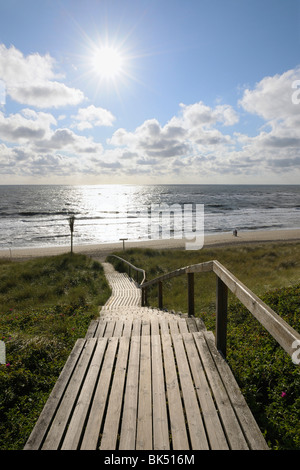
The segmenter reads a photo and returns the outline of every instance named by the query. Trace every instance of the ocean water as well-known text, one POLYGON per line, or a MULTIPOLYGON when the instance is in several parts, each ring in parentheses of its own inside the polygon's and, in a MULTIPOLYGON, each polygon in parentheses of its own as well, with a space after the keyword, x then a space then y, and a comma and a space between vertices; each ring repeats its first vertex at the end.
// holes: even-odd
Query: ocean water
MULTIPOLYGON (((155 207, 180 207, 187 211, 192 207, 195 216, 197 205, 204 205, 204 234, 249 230, 263 230, 300 228, 300 185, 151 185, 106 185, 84 186, 50 185, 26 185, 16 186, 2 185, 0 189, 0 249, 10 248, 45 247, 70 244, 70 231, 68 222, 69 216, 75 214, 74 237, 74 244, 81 245, 115 242, 124 237, 134 241, 161 237, 160 229, 149 232, 149 221, 159 227, 162 221, 151 216, 155 207)), ((176 221, 170 229, 170 237, 177 236, 182 227, 176 227, 176 221)))

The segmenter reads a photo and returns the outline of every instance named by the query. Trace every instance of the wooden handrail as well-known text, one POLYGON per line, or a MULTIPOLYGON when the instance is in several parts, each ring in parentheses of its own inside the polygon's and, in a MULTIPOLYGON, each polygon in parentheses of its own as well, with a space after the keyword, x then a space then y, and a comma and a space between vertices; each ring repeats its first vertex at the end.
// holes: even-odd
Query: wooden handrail
POLYGON ((114 257, 120 260, 126 264, 131 268, 134 269, 138 274, 138 272, 142 272, 143 274, 142 282, 140 283, 139 284, 137 280, 137 284, 138 283, 140 287, 142 286, 146 279, 146 274, 144 269, 138 268, 131 263, 124 259, 116 255, 110 255, 108 256, 114 257))
POLYGON ((148 287, 157 284, 159 285, 159 303, 162 308, 162 282, 169 279, 185 274, 188 274, 189 305, 189 315, 193 314, 194 302, 194 295, 193 276, 189 276, 192 273, 214 272, 217 276, 216 329, 216 344, 218 349, 226 356, 227 316, 227 309, 228 287, 233 293, 250 312, 264 327, 291 357, 294 352, 293 343, 300 340, 300 334, 295 330, 230 272, 220 263, 216 260, 212 261, 206 262, 184 267, 158 277, 149 281, 143 283, 141 286, 144 292, 143 299, 147 298, 146 291, 148 287))

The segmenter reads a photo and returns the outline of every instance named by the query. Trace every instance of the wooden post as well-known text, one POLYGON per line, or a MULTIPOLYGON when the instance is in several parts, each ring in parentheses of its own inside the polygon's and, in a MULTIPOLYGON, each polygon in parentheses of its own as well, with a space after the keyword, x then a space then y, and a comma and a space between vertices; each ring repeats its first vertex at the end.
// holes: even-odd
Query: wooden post
POLYGON ((162 283, 160 280, 158 283, 158 305, 159 309, 162 309, 163 307, 163 296, 162 287, 162 283))
POLYGON ((142 287, 142 306, 146 306, 147 304, 147 287, 142 287))
POLYGON ((218 350, 222 352, 223 356, 226 357, 227 328, 227 314, 228 292, 228 288, 218 276, 217 278, 216 306, 216 346, 218 350))
POLYGON ((194 316, 194 273, 189 273, 187 274, 188 280, 188 316, 194 316))

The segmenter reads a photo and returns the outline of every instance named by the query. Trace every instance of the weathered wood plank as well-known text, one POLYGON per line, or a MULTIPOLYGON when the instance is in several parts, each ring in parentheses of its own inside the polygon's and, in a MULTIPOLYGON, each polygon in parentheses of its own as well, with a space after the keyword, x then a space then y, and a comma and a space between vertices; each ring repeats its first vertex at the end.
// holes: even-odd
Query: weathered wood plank
POLYGON ((167 334, 161 336, 163 351, 165 376, 168 405, 170 420, 172 439, 172 448, 175 450, 189 450, 189 445, 185 422, 185 418, 182 405, 178 380, 178 379, 171 340, 171 335, 167 334))
POLYGON ((127 364, 129 348, 129 337, 121 337, 119 340, 119 345, 117 361, 114 373, 114 377, 110 394, 103 432, 100 446, 100 450, 110 450, 116 448, 117 438, 121 414, 123 398, 123 392, 127 368, 127 364))
POLYGON ((213 333, 208 331, 204 335, 211 354, 213 356, 215 363, 227 390, 228 395, 238 417, 240 425, 241 425, 249 446, 253 450, 268 450, 269 448, 261 432, 259 427, 254 418, 239 387, 227 362, 218 353, 215 344, 213 333))
POLYGON ((217 405, 230 448, 233 450, 247 450, 248 446, 239 424, 225 388, 217 370, 213 359, 211 356, 204 337, 202 333, 194 333, 195 342, 205 369, 208 380, 213 393, 214 399, 217 405))
POLYGON ((99 379, 96 388, 93 400, 81 446, 81 450, 96 450, 98 445, 99 438, 104 412, 108 398, 109 385, 110 385, 112 374, 118 343, 118 338, 114 337, 108 339, 108 346, 106 352, 99 379))
POLYGON ((66 362, 58 379, 46 403, 32 432, 25 445, 24 450, 39 449, 41 446, 61 400, 64 392, 76 366, 78 360, 83 350, 86 343, 85 339, 80 338, 76 342, 72 351, 66 362))
POLYGON ((159 335, 159 323, 157 318, 153 317, 151 320, 151 336, 158 335, 159 335))
POLYGON ((49 449, 50 450, 59 448, 62 438, 69 420, 72 409, 79 391, 90 360, 97 342, 96 338, 91 338, 86 343, 83 353, 80 357, 71 380, 64 394, 58 410, 42 447, 45 450, 49 449))
POLYGON ((88 339, 94 337, 96 333, 98 327, 99 321, 99 320, 92 320, 88 328, 87 332, 85 336, 85 339, 88 339))
POLYGON ((126 319, 124 323, 123 336, 130 337, 131 337, 132 329, 132 319, 126 319))
POLYGON ((104 332, 104 337, 109 337, 113 336, 113 332, 115 327, 115 323, 117 322, 113 321, 108 321, 106 325, 105 334, 104 332))
POLYGON ((95 337, 104 337, 104 333, 106 328, 107 322, 103 320, 102 321, 101 317, 98 326, 98 327, 95 333, 95 337))
POLYGON ((141 333, 141 319, 134 319, 133 321, 132 336, 139 336, 141 333))
POLYGON ((169 437, 167 413, 166 403, 165 388, 163 366, 162 358, 161 339, 159 335, 152 335, 151 339, 152 369, 152 389, 153 411, 153 450, 167 450, 170 448, 169 443, 169 437))
POLYGON ((122 336, 123 328, 124 324, 123 320, 120 320, 120 319, 116 321, 115 328, 113 332, 113 336, 118 337, 122 336))
POLYGON ((187 353, 188 359, 192 373, 195 387, 198 397, 207 434, 210 448, 213 450, 225 450, 229 448, 219 417, 218 412, 215 406, 200 358, 192 334, 184 334, 183 337, 187 353))
POLYGON ((188 427, 192 448, 194 450, 208 450, 209 448, 205 431, 195 392, 194 386, 191 377, 181 335, 171 336, 174 347, 176 360, 178 368, 181 387, 183 396, 185 411, 187 417, 188 427))
POLYGON ((136 450, 152 450, 152 395, 151 378, 151 360, 150 335, 141 336, 141 347, 140 364, 139 387, 138 419, 137 423, 137 427, 136 450))
POLYGON ((124 399, 124 406, 120 439, 119 450, 130 450, 135 449, 137 420, 138 404, 138 388, 139 374, 140 352, 140 336, 132 336, 131 339, 130 352, 128 368, 128 374, 126 383, 126 387, 124 399))
POLYGON ((161 333, 161 335, 168 334, 169 334, 169 331, 168 322, 166 318, 160 318, 159 321, 161 333))
POLYGON ((79 397, 72 415, 72 417, 62 444, 62 450, 77 450, 81 436, 83 432, 85 422, 95 386, 103 359, 107 343, 107 338, 102 338, 97 341, 96 348, 90 365, 79 397))

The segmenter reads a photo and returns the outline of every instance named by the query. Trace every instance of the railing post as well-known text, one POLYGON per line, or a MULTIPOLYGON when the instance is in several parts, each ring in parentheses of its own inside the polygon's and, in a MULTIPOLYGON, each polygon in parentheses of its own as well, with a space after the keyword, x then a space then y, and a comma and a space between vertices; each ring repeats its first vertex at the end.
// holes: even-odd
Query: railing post
POLYGON ((228 293, 228 288, 221 279, 217 275, 216 310, 216 346, 218 350, 222 352, 223 356, 226 357, 227 328, 227 315, 228 293))
POLYGON ((188 316, 194 316, 194 273, 189 273, 187 274, 188 282, 188 316))
POLYGON ((147 304, 147 287, 143 287, 142 285, 142 306, 146 306, 147 304))
POLYGON ((160 280, 158 283, 158 305, 159 309, 162 309, 163 307, 163 296, 162 287, 162 283, 160 280))

